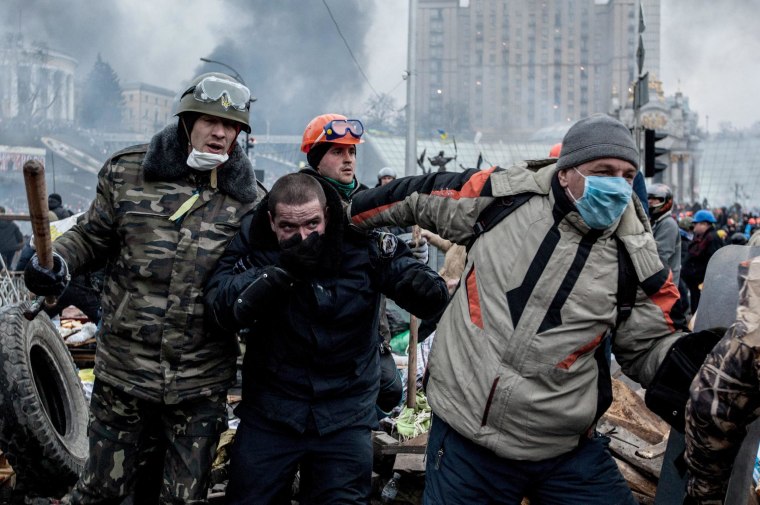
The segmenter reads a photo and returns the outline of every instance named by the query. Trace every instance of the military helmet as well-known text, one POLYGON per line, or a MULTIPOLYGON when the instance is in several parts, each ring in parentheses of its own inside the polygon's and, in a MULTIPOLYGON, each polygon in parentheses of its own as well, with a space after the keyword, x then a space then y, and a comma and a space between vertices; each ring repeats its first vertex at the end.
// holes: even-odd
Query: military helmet
POLYGON ((216 72, 202 74, 193 79, 181 95, 176 114, 178 116, 184 113, 190 112, 209 115, 234 121, 240 124, 243 131, 250 133, 249 117, 251 98, 249 89, 243 84, 227 74, 216 72))

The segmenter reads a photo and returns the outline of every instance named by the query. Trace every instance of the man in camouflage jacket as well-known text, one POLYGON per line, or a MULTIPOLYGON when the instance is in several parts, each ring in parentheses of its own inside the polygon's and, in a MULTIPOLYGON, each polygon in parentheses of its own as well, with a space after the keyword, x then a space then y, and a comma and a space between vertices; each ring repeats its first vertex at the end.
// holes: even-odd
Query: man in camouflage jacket
POLYGON ((238 229, 241 217, 253 207, 259 193, 252 166, 235 140, 241 129, 249 131, 249 90, 224 74, 205 74, 196 78, 181 98, 178 111, 179 120, 154 136, 149 145, 132 146, 113 155, 99 172, 96 198, 82 220, 55 242, 53 270, 44 270, 34 257, 24 273, 29 288, 37 294, 60 294, 69 276, 93 264, 108 261, 103 297, 103 327, 99 333, 89 431, 90 453, 82 476, 63 503, 118 503, 133 490, 137 463, 144 461, 157 429, 167 445, 160 502, 205 504, 211 464, 221 430, 226 428, 226 390, 234 381, 237 344, 227 336, 205 330, 202 287, 224 249, 238 229))
POLYGON ((757 418, 760 411, 760 380, 757 375, 760 364, 760 256, 740 265, 739 272, 741 286, 736 320, 723 338, 707 357, 692 385, 691 394, 686 413, 686 459, 689 471, 687 491, 692 503, 707 505, 722 505, 735 457, 746 434, 746 427, 757 418))

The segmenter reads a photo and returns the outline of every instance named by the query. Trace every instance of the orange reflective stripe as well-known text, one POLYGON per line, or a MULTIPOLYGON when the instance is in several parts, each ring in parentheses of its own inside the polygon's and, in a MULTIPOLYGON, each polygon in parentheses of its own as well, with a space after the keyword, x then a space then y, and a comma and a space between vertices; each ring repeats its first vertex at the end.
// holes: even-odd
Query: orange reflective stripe
POLYGON ((438 196, 450 198, 457 200, 463 198, 471 198, 480 196, 480 194, 489 178, 496 167, 492 167, 490 168, 479 172, 470 177, 460 190, 446 189, 435 190, 431 192, 431 196, 438 196))
POLYGON ((672 280, 672 272, 669 272, 667 280, 657 292, 650 296, 650 299, 661 309, 666 323, 670 331, 676 331, 670 314, 673 306, 679 300, 679 292, 672 280))
POLYGON ((469 313, 472 323, 482 329, 484 328, 481 310, 474 266, 473 267, 466 277, 466 289, 469 307, 469 313))
POLYGON ((595 349, 600 343, 604 337, 606 331, 596 337, 590 342, 581 347, 568 356, 563 360, 556 365, 556 369, 557 368, 568 370, 577 360, 581 356, 595 349))
POLYGON ((391 207, 396 203, 392 203, 370 209, 361 213, 357 214, 351 218, 352 222, 357 225, 377 215, 391 207))

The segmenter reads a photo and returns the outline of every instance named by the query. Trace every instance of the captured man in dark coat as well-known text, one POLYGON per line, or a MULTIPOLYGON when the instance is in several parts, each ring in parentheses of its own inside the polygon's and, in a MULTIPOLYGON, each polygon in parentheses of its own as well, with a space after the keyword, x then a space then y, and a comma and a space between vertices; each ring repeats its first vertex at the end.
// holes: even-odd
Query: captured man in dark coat
POLYGON ((205 291, 210 316, 230 333, 245 326, 251 328, 243 368, 242 402, 236 411, 241 421, 231 453, 230 480, 227 491, 228 504, 288 503, 296 470, 300 469, 302 503, 368 503, 371 489, 372 454, 371 429, 377 425, 375 406, 380 381, 377 346, 378 304, 383 293, 419 317, 430 317, 447 303, 446 283, 429 268, 414 258, 409 249, 392 234, 374 231, 366 234, 347 227, 338 192, 323 179, 302 173, 287 175, 278 180, 256 211, 242 222, 239 235, 228 245, 205 291))

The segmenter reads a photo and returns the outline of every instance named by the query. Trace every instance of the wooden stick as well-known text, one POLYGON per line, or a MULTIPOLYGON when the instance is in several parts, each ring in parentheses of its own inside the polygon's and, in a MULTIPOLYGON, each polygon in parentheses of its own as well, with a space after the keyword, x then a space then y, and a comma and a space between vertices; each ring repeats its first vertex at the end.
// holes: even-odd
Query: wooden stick
MULTIPOLYGON (((40 266, 51 270, 54 265, 48 211, 49 213, 44 167, 38 160, 28 160, 23 167, 24 180, 36 252, 40 266)), ((29 319, 33 319, 42 308, 41 300, 36 300, 36 305, 24 314, 29 319)), ((45 299, 45 305, 51 307, 56 304, 56 297, 48 295, 45 299)))
MULTIPOLYGON (((416 406, 417 376, 417 360, 418 322, 416 316, 410 315, 410 328, 408 348, 408 363, 407 386, 407 407, 413 410, 416 406)), ((418 247, 421 234, 420 226, 414 225, 412 235, 415 247, 418 247)))

